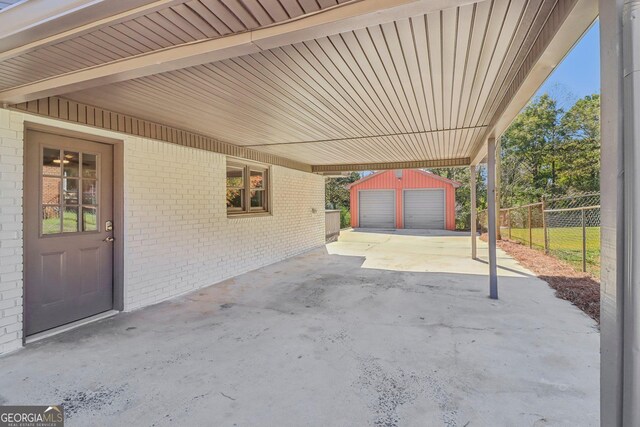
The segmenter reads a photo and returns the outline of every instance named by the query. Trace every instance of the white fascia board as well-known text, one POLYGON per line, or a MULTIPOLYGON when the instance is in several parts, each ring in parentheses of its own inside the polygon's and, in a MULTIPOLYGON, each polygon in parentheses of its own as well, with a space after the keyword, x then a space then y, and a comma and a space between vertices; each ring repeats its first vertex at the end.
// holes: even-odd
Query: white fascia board
POLYGON ((24 54, 41 47, 61 42, 70 38, 77 37, 100 28, 113 25, 178 4, 186 2, 187 0, 71 0, 62 1, 36 0, 29 0, 0 11, 0 61, 24 54))
POLYGON ((76 12, 103 2, 105 0, 30 0, 15 5, 0 12, 0 40, 4 39, 15 34, 47 23, 76 12))

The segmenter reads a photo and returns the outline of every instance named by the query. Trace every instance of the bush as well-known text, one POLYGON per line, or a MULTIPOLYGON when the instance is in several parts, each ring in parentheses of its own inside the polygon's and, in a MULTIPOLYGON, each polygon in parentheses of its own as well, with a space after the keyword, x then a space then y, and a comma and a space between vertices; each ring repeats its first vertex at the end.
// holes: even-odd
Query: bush
POLYGON ((350 227, 350 219, 351 217, 349 209, 345 207, 341 207, 340 210, 340 227, 341 229, 350 227))

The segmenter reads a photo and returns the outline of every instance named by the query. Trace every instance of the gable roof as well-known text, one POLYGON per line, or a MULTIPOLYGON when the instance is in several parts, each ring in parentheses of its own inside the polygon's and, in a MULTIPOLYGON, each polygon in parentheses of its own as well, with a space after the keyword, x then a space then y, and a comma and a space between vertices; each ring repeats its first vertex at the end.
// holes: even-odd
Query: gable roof
MULTIPOLYGON (((430 177, 437 180, 451 184, 454 188, 458 188, 463 185, 460 182, 449 179, 438 175, 431 172, 420 169, 403 169, 403 171, 413 171, 430 177)), ((389 172, 393 173, 393 170, 381 170, 383 171, 378 171, 364 177, 346 186, 346 188, 349 189, 363 182, 380 175, 389 172)))

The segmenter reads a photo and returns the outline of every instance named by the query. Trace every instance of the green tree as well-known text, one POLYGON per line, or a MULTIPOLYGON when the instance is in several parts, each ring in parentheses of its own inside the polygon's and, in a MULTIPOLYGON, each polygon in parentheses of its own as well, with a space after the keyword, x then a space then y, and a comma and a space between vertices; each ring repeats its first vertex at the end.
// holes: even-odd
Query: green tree
POLYGON ((546 93, 530 102, 501 137, 501 157, 502 161, 501 188, 501 205, 506 206, 512 206, 534 202, 539 200, 543 194, 557 194, 562 191, 558 186, 558 171, 559 165, 558 148, 562 142, 563 135, 561 121, 563 110, 557 106, 557 101, 546 93))
POLYGON ((563 195, 572 193, 595 192, 599 191, 600 148, 600 95, 590 95, 576 101, 566 112, 558 106, 558 101, 548 94, 544 94, 530 103, 520 114, 501 138, 501 157, 502 161, 501 188, 501 206, 515 206, 539 201, 542 195, 563 195))
MULTIPOLYGON (((456 189, 456 229, 462 230, 466 230, 470 229, 470 215, 471 211, 470 194, 470 171, 468 167, 458 167, 454 168, 433 168, 428 170, 437 175, 459 182, 462 185, 456 189)), ((477 206, 478 210, 486 209, 487 190, 486 187, 486 171, 483 167, 478 169, 476 181, 476 188, 477 206)))
POLYGON ((561 125, 563 136, 563 141, 557 154, 560 165, 558 169, 558 185, 565 193, 582 192, 599 192, 600 180, 600 95, 589 95, 577 101, 564 115, 561 120, 561 125))
POLYGON ((333 209, 350 208, 350 193, 348 188, 347 190, 347 185, 360 179, 360 174, 357 172, 351 172, 349 176, 334 178, 327 178, 325 185, 325 204, 327 208, 333 209))

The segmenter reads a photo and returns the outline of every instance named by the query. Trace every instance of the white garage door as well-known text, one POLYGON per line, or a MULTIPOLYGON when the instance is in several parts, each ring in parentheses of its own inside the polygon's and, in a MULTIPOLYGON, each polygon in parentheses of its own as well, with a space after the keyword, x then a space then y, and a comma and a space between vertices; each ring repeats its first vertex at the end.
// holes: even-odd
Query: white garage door
POLYGON ((372 190, 368 191, 359 191, 359 227, 364 228, 395 228, 395 190, 372 190))
POLYGON ((417 189, 415 190, 408 190, 404 191, 404 227, 412 229, 445 229, 445 196, 444 189, 417 189))

